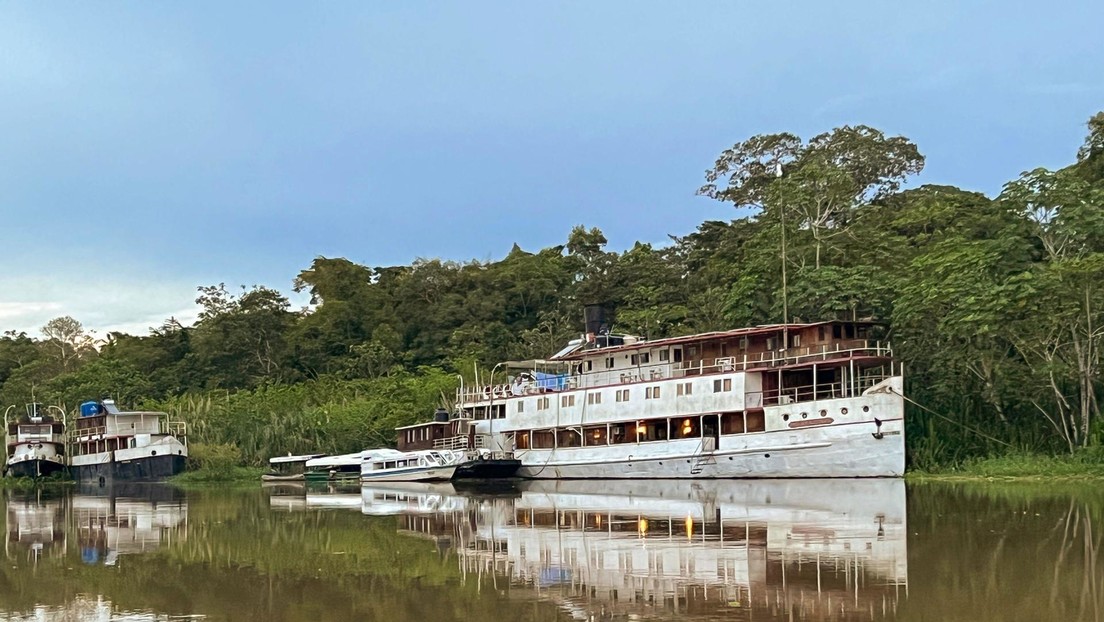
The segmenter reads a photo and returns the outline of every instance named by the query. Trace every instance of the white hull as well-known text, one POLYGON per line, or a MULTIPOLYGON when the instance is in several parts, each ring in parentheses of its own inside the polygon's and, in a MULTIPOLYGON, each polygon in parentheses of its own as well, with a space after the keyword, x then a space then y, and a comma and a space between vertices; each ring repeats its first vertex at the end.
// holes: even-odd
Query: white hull
POLYGON ((445 481, 450 480, 456 468, 455 464, 450 466, 405 468, 390 470, 362 472, 361 478, 363 482, 410 482, 433 481, 445 481))
POLYGON ((903 419, 882 421, 880 440, 872 435, 879 429, 871 422, 827 425, 822 427, 736 435, 721 435, 716 451, 702 451, 703 439, 689 439, 655 443, 529 451, 518 454, 523 463, 518 473, 520 477, 539 479, 563 479, 750 478, 902 477, 904 470, 904 446, 903 419))

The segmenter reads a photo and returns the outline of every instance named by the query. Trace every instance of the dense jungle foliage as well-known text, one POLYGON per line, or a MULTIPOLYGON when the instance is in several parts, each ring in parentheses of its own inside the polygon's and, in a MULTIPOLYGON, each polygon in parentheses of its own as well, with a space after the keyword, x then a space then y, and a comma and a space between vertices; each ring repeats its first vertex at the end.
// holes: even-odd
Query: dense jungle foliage
POLYGON ((392 427, 422 420, 453 393, 458 378, 501 360, 548 356, 581 331, 582 305, 602 303, 615 314, 615 330, 653 338, 782 321, 782 262, 788 272, 788 316, 794 321, 871 317, 886 323, 898 358, 906 364, 908 395, 927 408, 909 410, 908 441, 910 464, 926 469, 996 452, 1081 452, 1100 441, 1098 398, 1104 319, 1104 112, 1089 120, 1087 137, 1065 169, 1025 171, 994 198, 956 187, 919 185, 924 158, 914 143, 865 126, 841 127, 806 140, 787 133, 754 136, 720 153, 698 193, 731 205, 735 219, 711 221, 661 247, 640 243, 623 252, 611 252, 600 229, 575 226, 563 244, 529 253, 516 245, 499 261, 420 259, 408 266, 371 267, 340 258, 318 257, 294 279, 294 288, 311 294, 311 308, 294 310, 285 295, 265 287, 231 289, 222 284, 198 288, 201 317, 190 327, 170 319, 144 336, 113 333, 97 344, 77 320, 65 316, 48 322, 40 339, 9 331, 0 338, 0 405, 16 405, 35 397, 71 411, 83 400, 109 394, 124 406, 163 409, 189 422, 193 442, 234 445, 250 465, 286 451, 349 451, 393 440, 392 427))

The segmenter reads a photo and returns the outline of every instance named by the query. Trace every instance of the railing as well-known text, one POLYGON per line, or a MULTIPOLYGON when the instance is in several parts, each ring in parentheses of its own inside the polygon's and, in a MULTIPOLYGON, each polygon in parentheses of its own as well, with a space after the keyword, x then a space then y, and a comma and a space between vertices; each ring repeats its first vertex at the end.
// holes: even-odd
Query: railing
POLYGON ((671 362, 643 365, 632 368, 598 371, 564 377, 557 382, 529 380, 513 384, 500 384, 475 387, 465 387, 457 392, 457 403, 464 404, 499 402, 513 396, 553 393, 580 388, 588 388, 696 376, 751 370, 861 357, 891 358, 892 350, 888 342, 860 340, 847 340, 821 345, 720 357, 710 360, 671 362))
POLYGON ((464 436, 455 436, 451 437, 434 440, 433 449, 450 450, 464 450, 468 449, 468 437, 464 436))
MULTIPOLYGON (((756 408, 764 406, 791 404, 795 403, 849 397, 845 383, 841 382, 823 383, 745 393, 745 408, 756 408)), ((858 395, 863 391, 890 377, 890 374, 884 373, 868 373, 854 379, 852 384, 853 394, 858 395)))
POLYGON ((185 422, 179 421, 166 421, 162 427, 162 433, 172 435, 178 438, 183 437, 187 435, 186 429, 187 427, 185 422))
POLYGON ((100 426, 92 426, 77 428, 71 428, 67 433, 67 435, 71 441, 80 438, 102 437, 106 435, 106 425, 102 425, 100 426))

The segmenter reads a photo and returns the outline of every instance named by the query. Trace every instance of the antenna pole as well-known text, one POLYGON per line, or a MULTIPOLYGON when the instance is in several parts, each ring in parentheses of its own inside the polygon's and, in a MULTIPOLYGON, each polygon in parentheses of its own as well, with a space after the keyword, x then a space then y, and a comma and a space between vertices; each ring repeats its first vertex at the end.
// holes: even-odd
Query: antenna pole
MULTIPOLYGON (((788 298, 786 256, 786 244, 785 209, 780 200, 779 204, 781 231, 781 268, 783 307, 783 357, 785 357, 785 351, 789 348, 788 331, 788 298)), ((776 164, 775 177, 780 180, 783 175, 783 169, 781 164, 776 164)))

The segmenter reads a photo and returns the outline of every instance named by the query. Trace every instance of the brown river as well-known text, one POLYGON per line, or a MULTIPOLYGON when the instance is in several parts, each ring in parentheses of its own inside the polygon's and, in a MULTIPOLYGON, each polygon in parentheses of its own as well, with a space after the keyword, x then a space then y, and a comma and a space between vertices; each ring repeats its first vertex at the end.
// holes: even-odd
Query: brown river
POLYGON ((385 620, 394 622, 605 620, 1104 620, 1104 564, 1098 556, 1104 524, 1104 487, 1096 484, 908 484, 894 480, 670 481, 519 482, 486 489, 458 488, 446 483, 340 488, 294 486, 185 490, 164 486, 135 486, 93 490, 2 491, 6 536, 0 572, 0 620, 53 621, 269 620, 276 621, 385 620))

